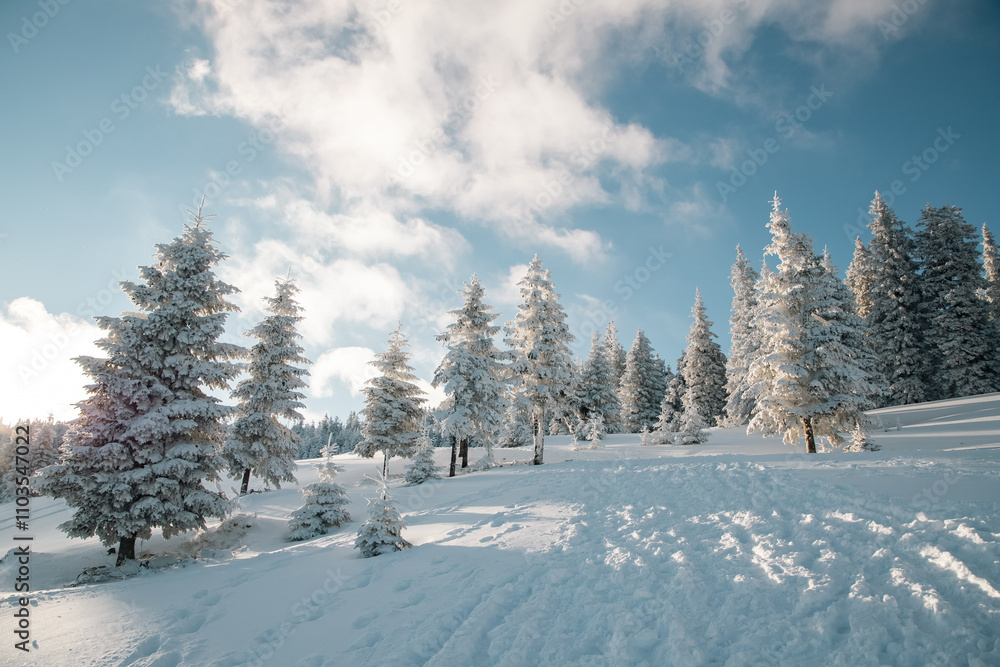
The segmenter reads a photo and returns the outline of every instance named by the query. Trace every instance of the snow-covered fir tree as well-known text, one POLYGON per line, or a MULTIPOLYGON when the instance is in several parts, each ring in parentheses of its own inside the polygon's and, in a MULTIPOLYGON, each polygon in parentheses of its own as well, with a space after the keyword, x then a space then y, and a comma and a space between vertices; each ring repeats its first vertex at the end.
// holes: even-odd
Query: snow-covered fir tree
MULTIPOLYGON (((452 462, 448 476, 455 476, 455 462, 460 446, 466 453, 469 438, 476 436, 486 449, 484 465, 489 466, 493 461, 493 448, 499 437, 506 407, 505 393, 506 355, 495 346, 493 338, 501 329, 493 324, 499 315, 491 307, 483 302, 484 290, 478 278, 474 274, 461 293, 465 302, 461 308, 450 313, 455 319, 437 339, 446 346, 447 352, 436 371, 433 380, 434 387, 443 387, 448 398, 443 406, 442 430, 452 441, 452 462)), ((463 459, 463 468, 467 465, 467 454, 463 459)))
POLYGON ((677 361, 677 372, 668 384, 668 388, 660 406, 660 414, 657 421, 657 428, 663 427, 667 430, 662 432, 676 433, 680 431, 683 414, 683 398, 686 392, 687 388, 684 378, 684 354, 677 361))
POLYGON ((294 460, 298 447, 297 435, 279 419, 295 422, 303 419, 297 409, 303 408, 303 389, 308 371, 300 367, 310 362, 302 355, 303 349, 298 343, 297 323, 301 321, 300 308, 294 297, 299 291, 291 280, 277 280, 275 284, 275 296, 265 299, 267 316, 245 335, 259 341, 249 350, 248 377, 239 382, 232 394, 238 401, 238 417, 232 427, 221 452, 231 478, 241 480, 240 494, 247 494, 251 474, 280 490, 280 482, 294 482, 294 460))
POLYGON ((925 380, 928 372, 923 338, 927 319, 923 316, 922 296, 916 262, 914 241, 906 227, 877 193, 870 207, 871 221, 868 225, 874 235, 867 248, 871 256, 871 275, 870 310, 867 315, 867 333, 872 341, 871 348, 878 352, 878 369, 888 384, 887 404, 896 405, 916 403, 926 400, 925 380))
POLYGON ((407 467, 405 479, 408 484, 413 485, 421 484, 429 480, 441 478, 434 460, 434 452, 435 448, 430 437, 429 431, 425 429, 418 445, 419 449, 416 454, 412 457, 410 465, 407 467))
POLYGON ((65 424, 57 424, 51 415, 46 419, 34 419, 16 424, 27 429, 27 455, 16 455, 16 449, 26 443, 18 437, 23 433, 11 429, 10 433, 0 434, 0 503, 14 498, 21 478, 28 477, 28 489, 33 495, 37 495, 36 480, 31 478, 38 472, 48 466, 59 462, 61 455, 60 449, 66 428, 65 424))
POLYGON ((650 382, 653 393, 653 395, 659 397, 657 403, 657 415, 658 413, 659 405, 666 393, 673 375, 669 367, 663 359, 654 350, 653 357, 653 375, 650 382))
POLYGON ((851 443, 844 450, 854 452, 871 452, 878 451, 882 448, 869 438, 868 434, 859 420, 851 432, 851 443))
POLYGON ((627 357, 627 353, 618 338, 616 325, 612 320, 607 327, 604 338, 604 345, 608 366, 612 376, 614 378, 616 392, 620 386, 621 380, 624 374, 627 357))
POLYGON ((685 362, 684 371, 684 378, 686 389, 684 396, 684 411, 687 421, 693 424, 699 421, 693 414, 687 417, 690 408, 695 405, 700 419, 706 426, 714 426, 722 415, 726 404, 726 360, 719 345, 715 340, 716 334, 711 331, 712 322, 708 320, 706 310, 699 290, 696 290, 696 299, 692 311, 693 320, 687 338, 687 346, 684 353, 685 362))
POLYGON ((366 402, 363 412, 364 420, 361 430, 362 438, 357 444, 354 452, 363 457, 372 459, 377 451, 383 453, 383 477, 387 477, 389 459, 394 456, 407 458, 415 454, 421 434, 424 415, 423 405, 426 401, 423 390, 413 383, 417 379, 409 363, 408 341, 402 332, 402 325, 398 324, 396 328, 389 336, 386 352, 375 355, 375 359, 370 362, 380 374, 369 380, 363 390, 366 402))
POLYGON ((657 395, 660 384, 651 346, 643 331, 639 329, 627 355, 626 368, 619 390, 619 399, 621 407, 621 418, 624 432, 639 433, 645 427, 653 427, 657 421, 663 396, 657 395))
POLYGON ((533 418, 534 408, 526 396, 522 386, 511 387, 508 393, 508 402, 501 425, 499 443, 501 447, 518 447, 531 445, 533 441, 533 418))
POLYGON ((580 419, 589 420, 600 414, 603 423, 609 432, 616 432, 620 422, 620 406, 617 393, 617 381, 608 363, 608 353, 598 333, 593 333, 590 352, 582 368, 579 390, 580 419))
POLYGON ((1000 323, 1000 252, 991 233, 984 222, 982 229, 983 254, 982 259, 985 272, 985 297, 990 305, 990 318, 995 322, 1000 323))
POLYGON ((84 538, 97 535, 107 546, 118 542, 118 564, 135 557, 135 539, 149 539, 153 528, 160 527, 164 537, 205 527, 206 517, 224 517, 230 506, 223 496, 204 487, 205 481, 217 481, 222 462, 217 453, 225 435, 224 421, 232 412, 206 390, 229 390, 229 383, 240 371, 232 360, 246 352, 238 346, 219 342, 228 314, 238 308, 225 299, 237 289, 217 279, 212 269, 226 256, 216 246, 200 208, 180 236, 165 244, 158 244, 154 266, 140 267, 140 282, 123 281, 121 287, 140 313, 96 319, 106 334, 97 344, 108 356, 77 358, 90 380, 87 398, 78 404, 80 414, 65 437, 62 463, 44 469, 39 484, 45 493, 65 500, 76 512, 61 528, 71 536, 84 538))
POLYGON ((872 256, 861 239, 857 237, 855 241, 855 249, 853 258, 846 273, 846 284, 852 292, 856 308, 857 314, 863 318, 867 318, 872 309, 872 293, 874 288, 875 270, 872 256))
POLYGON ((744 254, 741 248, 737 245, 737 258, 731 269, 731 283, 734 293, 731 308, 730 324, 731 344, 730 354, 727 360, 726 373, 727 382, 726 389, 725 424, 730 427, 742 426, 748 423, 753 413, 755 401, 749 390, 747 379, 747 372, 751 361, 757 354, 758 343, 754 321, 755 314, 758 304, 756 284, 760 277, 744 254))
POLYGON ((805 235, 792 233, 787 211, 782 210, 776 195, 769 225, 773 240, 765 252, 779 259, 777 270, 764 272, 758 292, 760 305, 757 320, 762 335, 760 353, 750 366, 749 379, 757 400, 757 410, 749 425, 748 431, 767 434, 782 433, 785 441, 791 443, 805 435, 808 453, 816 453, 815 437, 822 435, 835 444, 841 441, 840 433, 852 428, 875 390, 862 360, 861 322, 845 287, 813 251, 811 240, 805 235))
POLYGON ((936 398, 951 398, 1000 391, 1000 355, 997 350, 998 341, 991 321, 989 304, 979 296, 979 290, 986 287, 979 261, 977 228, 965 221, 959 208, 952 206, 937 208, 925 206, 918 224, 918 248, 921 259, 921 276, 925 303, 928 310, 928 325, 927 340, 933 361, 932 383, 938 388, 936 398))
POLYGON ((344 489, 335 482, 336 475, 343 472, 343 468, 334 462, 331 457, 336 446, 332 443, 323 449, 324 459, 316 465, 320 480, 303 488, 303 506, 293 512, 288 523, 288 541, 301 541, 328 534, 330 530, 351 522, 351 516, 346 509, 349 499, 344 489))
POLYGON ((396 508, 384 480, 379 494, 375 497, 368 500, 367 519, 360 529, 355 542, 355 547, 360 550, 362 557, 367 558, 406 549, 411 546, 407 541, 403 539, 401 534, 406 525, 396 508))
MULTIPOLYGON (((675 408, 671 389, 668 389, 661 403, 661 410, 656 424, 652 432, 652 436, 655 440, 657 444, 672 444, 674 441, 674 435, 680 428, 682 413, 675 408)), ((672 387, 677 387, 674 384, 676 377, 671 382, 672 387)), ((683 401, 683 395, 679 400, 683 401)))
POLYGON ((683 396, 683 412, 679 423, 680 428, 673 441, 683 445, 703 444, 708 441, 708 434, 705 429, 709 426, 706 420, 702 415, 702 407, 696 399, 693 391, 690 386, 683 396))
POLYGON ((548 419, 548 410, 554 405, 565 403, 573 390, 574 366, 569 345, 573 340, 565 321, 566 314, 555 291, 549 271, 542 268, 541 260, 535 255, 525 276, 518 284, 522 300, 515 319, 506 325, 506 343, 512 350, 511 372, 518 376, 526 398, 533 406, 534 438, 534 465, 543 464, 545 427, 548 419))

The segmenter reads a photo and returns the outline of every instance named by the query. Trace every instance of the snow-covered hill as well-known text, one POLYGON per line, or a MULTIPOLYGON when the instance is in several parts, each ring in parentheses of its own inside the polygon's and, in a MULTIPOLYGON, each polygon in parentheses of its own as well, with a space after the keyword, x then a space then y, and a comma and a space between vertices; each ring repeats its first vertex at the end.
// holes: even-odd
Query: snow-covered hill
MULTIPOLYGON (((1 664, 178 666, 489 665, 868 665, 1000 665, 1000 395, 994 395, 876 411, 886 429, 872 433, 881 452, 804 455, 775 440, 715 429, 707 445, 640 447, 637 436, 610 436, 604 449, 573 451, 566 438, 547 438, 545 466, 513 465, 413 487, 402 487, 403 461, 392 462, 393 494, 409 526, 404 533, 415 549, 361 560, 352 543, 374 489, 375 462, 348 455, 337 457, 348 471, 337 479, 349 490, 355 522, 326 537, 292 545, 282 540, 288 514, 301 503, 298 487, 243 498, 240 519, 193 539, 143 542, 143 553, 169 554, 127 580, 67 587, 83 569, 114 563, 97 541, 70 540, 54 528, 69 515, 62 501, 32 500, 31 654, 13 650, 15 558, 4 558, 1 664)), ((0 553, 15 545, 14 506, 0 505, 0 553)), ((302 485, 316 480, 315 471, 304 461, 297 476, 302 485)), ((527 461, 529 451, 499 450, 509 460, 527 461)))

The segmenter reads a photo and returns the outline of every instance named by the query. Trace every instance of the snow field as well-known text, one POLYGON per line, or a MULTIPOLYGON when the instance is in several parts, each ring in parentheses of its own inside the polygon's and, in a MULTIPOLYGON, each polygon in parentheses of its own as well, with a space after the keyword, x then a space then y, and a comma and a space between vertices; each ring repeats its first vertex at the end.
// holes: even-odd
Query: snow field
MULTIPOLYGON (((243 497, 240 511, 253 516, 194 538, 143 543, 144 553, 173 553, 180 559, 122 581, 63 588, 85 567, 114 561, 95 540, 68 540, 54 527, 69 516, 62 502, 34 498, 32 528, 36 536, 32 565, 33 633, 37 648, 25 658, 0 645, 2 664, 180 666, 287 665, 301 667, 344 665, 1000 665, 1000 395, 878 411, 889 430, 872 433, 884 450, 874 453, 802 455, 774 440, 714 428, 706 445, 640 447, 637 436, 609 436, 600 450, 572 451, 568 437, 547 439, 545 466, 514 465, 411 487, 401 486, 406 460, 390 462, 392 494, 409 527, 402 533, 415 549, 361 560, 352 546, 368 497, 376 493, 375 462, 350 455, 338 456, 354 522, 321 538, 297 543, 283 542, 286 517, 302 502, 298 487, 243 497)), ((0 544, 12 544, 12 512, 0 513, 0 544)), ((299 486, 316 480, 312 462, 299 462, 299 486)), ((497 456, 528 460, 528 450, 497 450, 497 456)), ((0 616, 8 616, 16 597, 6 595, 0 616)), ((6 591, 12 590, 10 570, 2 576, 6 591)), ((436 451, 439 466, 448 455, 436 451)))

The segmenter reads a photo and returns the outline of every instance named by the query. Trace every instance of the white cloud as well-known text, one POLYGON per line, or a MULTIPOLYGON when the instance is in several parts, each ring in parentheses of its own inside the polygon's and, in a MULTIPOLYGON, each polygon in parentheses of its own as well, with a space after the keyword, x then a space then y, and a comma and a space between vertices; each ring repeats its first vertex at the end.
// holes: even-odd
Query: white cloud
POLYGON ((96 326, 68 313, 50 314, 41 302, 27 297, 20 297, 7 305, 6 312, 0 311, 0 348, 5 352, 0 358, 0 372, 5 379, 0 390, 0 418, 9 422, 22 418, 42 418, 51 413, 59 420, 68 420, 77 416, 73 404, 85 398, 84 386, 89 381, 72 359, 81 355, 100 356, 100 352, 93 342, 103 334, 96 326))
POLYGON ((331 396, 332 392, 329 386, 332 381, 338 381, 347 385, 352 396, 359 396, 366 382, 377 375, 377 370, 368 363, 374 359, 374 351, 366 347, 342 347, 329 350, 321 355, 311 367, 310 391, 314 397, 323 398, 331 396))

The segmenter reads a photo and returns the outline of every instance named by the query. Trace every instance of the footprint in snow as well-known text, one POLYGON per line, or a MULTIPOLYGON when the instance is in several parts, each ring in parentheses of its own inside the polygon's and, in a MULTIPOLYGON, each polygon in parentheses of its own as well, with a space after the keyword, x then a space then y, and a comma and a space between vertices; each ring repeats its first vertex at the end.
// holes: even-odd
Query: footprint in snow
POLYGON ((377 612, 372 612, 355 618, 351 626, 356 629, 361 629, 366 627, 379 616, 377 612))

